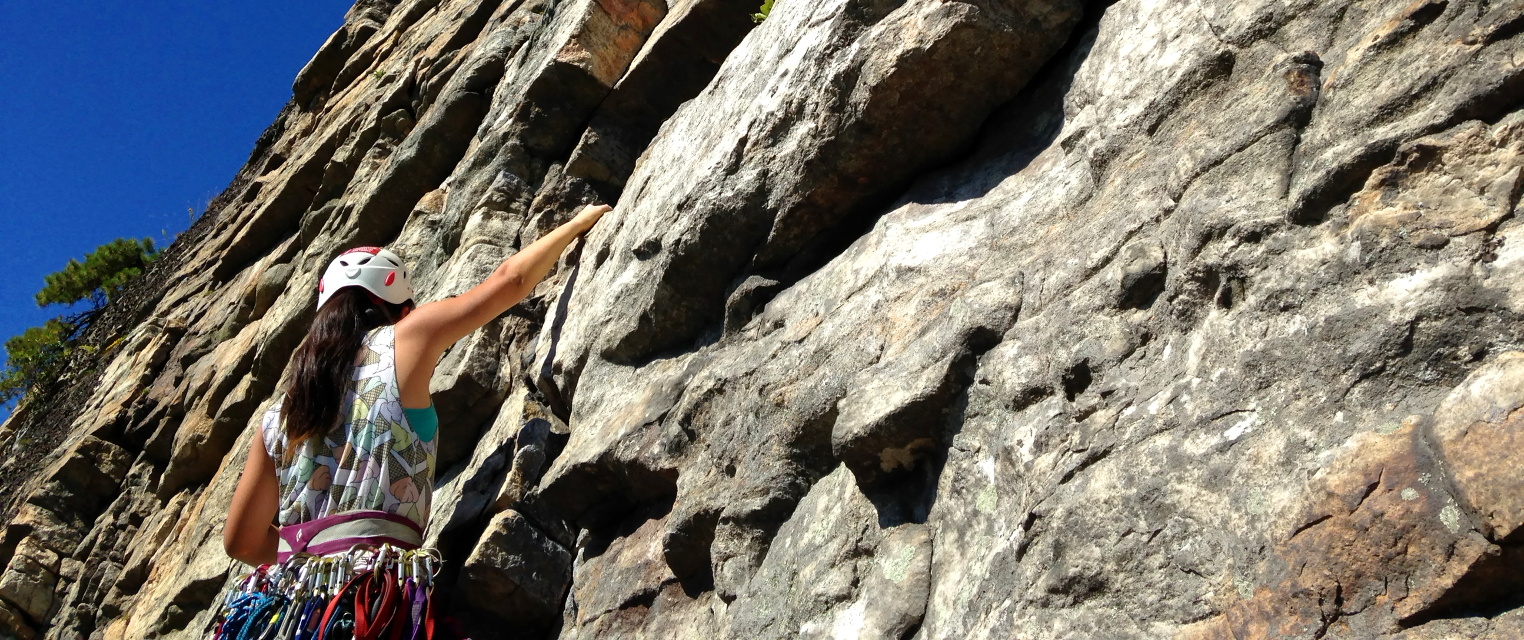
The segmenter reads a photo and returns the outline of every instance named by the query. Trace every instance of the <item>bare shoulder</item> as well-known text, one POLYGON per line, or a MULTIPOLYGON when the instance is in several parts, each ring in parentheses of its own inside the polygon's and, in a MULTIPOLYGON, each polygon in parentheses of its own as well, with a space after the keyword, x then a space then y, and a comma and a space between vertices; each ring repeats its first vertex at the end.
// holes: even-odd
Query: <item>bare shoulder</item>
POLYGON ((431 333, 428 315, 425 310, 437 303, 431 303, 419 307, 397 322, 394 326, 394 347, 398 353, 409 352, 422 353, 432 341, 430 337, 431 333))

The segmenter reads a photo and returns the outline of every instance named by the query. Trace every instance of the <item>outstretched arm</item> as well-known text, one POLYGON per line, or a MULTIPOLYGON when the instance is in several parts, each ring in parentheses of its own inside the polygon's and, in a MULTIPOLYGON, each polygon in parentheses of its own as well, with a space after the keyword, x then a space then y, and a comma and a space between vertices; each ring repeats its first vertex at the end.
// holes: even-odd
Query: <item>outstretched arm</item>
POLYGON ((404 406, 419 407, 428 406, 428 383, 438 358, 455 342, 494 319, 527 296, 549 272, 571 241, 592 227, 603 214, 612 209, 606 205, 590 205, 582 210, 573 220, 559 227, 501 263, 486 280, 460 295, 420 306, 396 324, 396 341, 399 380, 404 406))

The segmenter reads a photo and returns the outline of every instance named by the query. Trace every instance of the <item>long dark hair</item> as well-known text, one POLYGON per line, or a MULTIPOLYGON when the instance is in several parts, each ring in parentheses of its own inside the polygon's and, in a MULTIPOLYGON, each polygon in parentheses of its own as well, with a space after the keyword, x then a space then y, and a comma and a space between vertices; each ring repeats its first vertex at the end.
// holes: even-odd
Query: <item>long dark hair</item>
POLYGON ((292 356, 292 374, 280 412, 291 451, 311 436, 325 432, 337 425, 344 396, 352 384, 359 350, 366 334, 377 328, 396 323, 401 317, 404 309, 412 306, 412 300, 401 304, 387 303, 359 286, 350 286, 335 291, 317 313, 309 332, 292 356))

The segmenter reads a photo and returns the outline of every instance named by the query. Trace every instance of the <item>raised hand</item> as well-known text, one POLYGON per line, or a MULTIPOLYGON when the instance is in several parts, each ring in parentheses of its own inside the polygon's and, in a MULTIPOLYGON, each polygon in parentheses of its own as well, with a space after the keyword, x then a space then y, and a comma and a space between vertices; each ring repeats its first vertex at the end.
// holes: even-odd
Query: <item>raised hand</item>
POLYGON ((613 210, 611 206, 604 204, 592 204, 583 208, 571 222, 577 228, 579 233, 584 233, 589 229, 606 213, 613 210))

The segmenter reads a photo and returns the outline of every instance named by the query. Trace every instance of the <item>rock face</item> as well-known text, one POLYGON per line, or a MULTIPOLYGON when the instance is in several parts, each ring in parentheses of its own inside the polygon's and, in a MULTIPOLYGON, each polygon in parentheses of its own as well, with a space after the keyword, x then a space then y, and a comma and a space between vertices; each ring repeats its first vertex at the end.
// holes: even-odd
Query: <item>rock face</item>
POLYGON ((242 571, 220 549, 223 515, 261 411, 280 392, 285 365, 310 320, 318 269, 345 246, 388 243, 413 263, 422 302, 459 293, 586 202, 608 198, 617 206, 526 302, 455 346, 440 364, 433 391, 442 420, 439 486, 428 538, 446 554, 454 617, 475 637, 848 638, 1296 637, 1511 638, 1524 634, 1524 291, 1524 3, 1495 1, 783 0, 753 29, 754 2, 723 0, 361 0, 294 82, 292 98, 214 208, 134 288, 77 381, 69 404, 30 402, 3 427, 9 522, 0 540, 0 636, 64 638, 196 637, 211 617, 216 594, 242 571))

